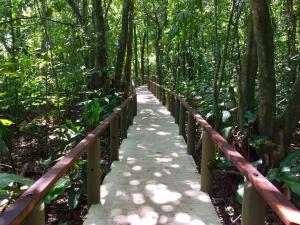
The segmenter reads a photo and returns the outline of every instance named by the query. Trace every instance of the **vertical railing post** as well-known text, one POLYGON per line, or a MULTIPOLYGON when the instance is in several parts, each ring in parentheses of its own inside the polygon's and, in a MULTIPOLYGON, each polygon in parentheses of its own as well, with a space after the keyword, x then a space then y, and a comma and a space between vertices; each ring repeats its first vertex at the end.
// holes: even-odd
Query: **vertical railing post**
MULTIPOLYGON (((110 124, 110 147, 111 159, 112 161, 116 161, 119 160, 119 150, 118 152, 119 146, 119 133, 120 135, 119 128, 119 117, 118 115, 113 119, 112 120, 110 124)), ((116 112, 119 112, 118 108, 117 110, 116 108, 116 112)))
POLYGON ((135 109, 134 108, 134 99, 133 96, 130 100, 129 106, 128 117, 128 127, 132 125, 133 125, 134 113, 135 109))
POLYGON ((22 221, 21 225, 45 225, 45 205, 42 201, 36 205, 32 210, 28 216, 27 215, 26 219, 22 221))
POLYGON ((161 100, 161 86, 159 85, 157 85, 157 88, 156 95, 157 93, 156 97, 160 102, 161 100))
POLYGON ((175 99, 175 123, 178 124, 179 124, 179 116, 180 106, 180 102, 177 98, 176 96, 175 99))
POLYGON ((161 91, 162 105, 164 105, 165 107, 166 103, 166 91, 164 86, 161 87, 161 91))
POLYGON ((135 94, 134 97, 134 116, 137 116, 137 94, 135 94))
POLYGON ((124 107, 121 113, 120 118, 120 123, 121 135, 122 139, 128 138, 127 137, 127 122, 128 110, 128 106, 124 107))
POLYGON ((166 107, 169 112, 171 111, 170 102, 170 94, 169 90, 166 90, 166 107))
POLYGON ((192 113, 190 111, 188 114, 188 128, 187 145, 187 153, 190 154, 194 154, 195 150, 195 139, 196 125, 195 120, 192 113))
POLYGON ((212 172, 209 167, 209 165, 215 158, 215 146, 211 138, 205 130, 203 128, 202 137, 202 146, 201 165, 201 190, 204 192, 211 193, 212 189, 212 172))
POLYGON ((242 213, 242 225, 254 225, 252 224, 259 225, 264 225, 266 205, 265 201, 262 198, 256 190, 251 183, 245 181, 243 198, 242 213))
POLYGON ((88 201, 88 205, 96 204, 100 202, 100 195, 101 175, 101 170, 100 166, 101 156, 101 151, 100 138, 97 138, 88 150, 87 153, 87 189, 88 201))
POLYGON ((173 93, 171 93, 170 96, 170 105, 171 111, 170 109, 171 113, 171 114, 174 118, 175 116, 175 97, 173 93))
POLYGON ((179 120, 179 135, 185 136, 185 115, 186 111, 184 106, 181 102, 180 104, 179 120))

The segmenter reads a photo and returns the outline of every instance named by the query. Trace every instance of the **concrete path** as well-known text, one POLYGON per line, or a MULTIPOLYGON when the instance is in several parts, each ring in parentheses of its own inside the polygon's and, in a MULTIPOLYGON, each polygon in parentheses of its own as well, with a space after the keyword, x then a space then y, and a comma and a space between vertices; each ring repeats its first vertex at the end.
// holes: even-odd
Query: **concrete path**
POLYGON ((220 225, 219 219, 208 195, 200 191, 200 187, 199 183, 200 177, 196 170, 196 166, 192 157, 186 154, 186 145, 183 138, 178 135, 178 127, 169 113, 144 86, 137 89, 138 99, 138 114, 128 132, 128 138, 124 140, 120 148, 120 161, 112 163, 112 171, 105 179, 101 189, 101 204, 94 205, 90 208, 89 213, 84 225, 153 225, 157 224, 176 225, 220 225))

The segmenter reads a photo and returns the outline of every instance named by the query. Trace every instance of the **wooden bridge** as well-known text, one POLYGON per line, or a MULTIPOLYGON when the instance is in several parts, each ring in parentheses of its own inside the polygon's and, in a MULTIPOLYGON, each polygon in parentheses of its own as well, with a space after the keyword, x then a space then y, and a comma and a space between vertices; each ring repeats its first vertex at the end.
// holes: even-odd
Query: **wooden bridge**
POLYGON ((17 224, 40 225, 45 223, 44 205, 42 199, 57 180, 64 175, 71 166, 87 151, 88 197, 89 213, 84 223, 86 225, 103 224, 139 224, 143 225, 166 224, 197 224, 216 225, 221 224, 211 202, 208 194, 211 190, 212 174, 208 167, 209 162, 214 159, 215 149, 220 150, 245 177, 252 184, 245 189, 242 211, 242 225, 259 225, 264 224, 265 204, 269 205, 286 225, 300 225, 300 212, 262 175, 248 162, 193 109, 182 99, 173 92, 153 82, 148 82, 149 91, 145 86, 140 87, 119 107, 93 131, 34 184, 0 216, 0 225, 17 224), (101 154, 100 139, 107 129, 110 129, 110 146, 111 156, 113 160, 112 169, 101 184, 100 158, 101 154), (191 155, 195 149, 195 133, 196 125, 202 126, 202 148, 201 177, 197 172, 195 164, 191 155), (124 139, 119 147, 120 136, 124 139), (188 141, 183 140, 185 135, 188 141), (161 105, 157 98, 163 103, 161 105))

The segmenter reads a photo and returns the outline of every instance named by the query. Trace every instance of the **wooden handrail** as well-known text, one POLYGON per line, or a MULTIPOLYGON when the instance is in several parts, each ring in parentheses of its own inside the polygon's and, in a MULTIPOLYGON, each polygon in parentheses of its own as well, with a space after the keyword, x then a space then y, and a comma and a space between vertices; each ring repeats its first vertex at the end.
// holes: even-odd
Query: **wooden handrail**
POLYGON ((33 209, 42 199, 47 193, 50 189, 66 172, 85 152, 95 141, 99 137, 101 136, 110 125, 110 124, 119 113, 123 111, 123 109, 129 105, 129 103, 135 99, 136 95, 135 90, 130 96, 105 119, 102 122, 99 126, 98 126, 91 132, 82 140, 66 155, 60 160, 51 168, 39 179, 31 186, 9 207, 4 212, 0 217, 0 225, 16 225, 21 223, 29 214, 33 209))
MULTIPOLYGON (((209 135, 213 141, 219 148, 224 154, 241 173, 250 182, 265 201, 269 205, 282 221, 287 225, 300 225, 300 212, 291 202, 287 200, 281 192, 265 177, 251 164, 231 145, 214 129, 211 126, 201 115, 184 100, 180 97, 174 92, 164 87, 162 87, 177 99, 181 102, 181 104, 185 107, 187 111, 191 113, 195 119, 196 123, 202 126, 209 135)), ((150 81, 154 86, 159 86, 156 82, 150 81)))

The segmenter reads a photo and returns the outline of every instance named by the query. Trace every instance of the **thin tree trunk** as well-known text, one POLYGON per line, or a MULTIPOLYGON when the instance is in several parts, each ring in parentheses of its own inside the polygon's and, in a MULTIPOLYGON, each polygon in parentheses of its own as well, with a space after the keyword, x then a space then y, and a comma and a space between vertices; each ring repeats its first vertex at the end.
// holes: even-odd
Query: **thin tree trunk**
POLYGON ((125 95, 127 96, 129 92, 130 88, 131 73, 132 57, 132 52, 133 34, 133 12, 134 8, 133 1, 131 0, 129 0, 129 6, 128 25, 128 30, 127 47, 127 51, 125 67, 124 75, 125 75, 124 79, 123 88, 125 95))
POLYGON ((269 10, 269 5, 268 1, 255 0, 251 0, 252 16, 253 20, 254 34, 257 45, 257 51, 259 71, 258 81, 259 89, 259 103, 258 108, 259 130, 262 135, 270 136, 268 137, 273 138, 276 113, 276 84, 274 66, 274 47, 273 32, 269 10))
POLYGON ((139 70, 138 64, 139 66, 138 57, 138 50, 137 43, 138 45, 137 33, 136 24, 134 24, 134 47, 135 63, 134 65, 135 69, 135 83, 138 79, 139 75, 138 76, 139 70))
POLYGON ((128 16, 129 10, 130 0, 123 0, 122 22, 121 32, 120 32, 118 48, 117 53, 117 57, 115 65, 115 69, 114 86, 117 92, 118 91, 119 91, 121 87, 121 82, 123 66, 125 57, 126 49, 126 45, 128 37, 128 16))
POLYGON ((145 80, 145 47, 146 43, 147 33, 145 32, 142 39, 141 48, 141 71, 142 81, 144 84, 145 80))
POLYGON ((245 54, 242 70, 240 76, 237 77, 238 82, 239 100, 239 126, 241 130, 244 126, 245 120, 245 112, 249 111, 253 112, 255 105, 255 81, 258 67, 257 56, 256 42, 255 42, 253 26, 252 17, 250 14, 248 25, 248 35, 246 55, 245 54))
POLYGON ((102 0, 93 0, 93 6, 94 12, 93 10, 95 29, 96 35, 95 62, 95 72, 93 73, 90 85, 91 89, 95 90, 98 89, 102 88, 104 92, 104 93, 108 93, 109 89, 109 81, 107 71, 107 53, 106 34, 106 30, 103 11, 102 4, 102 0))

